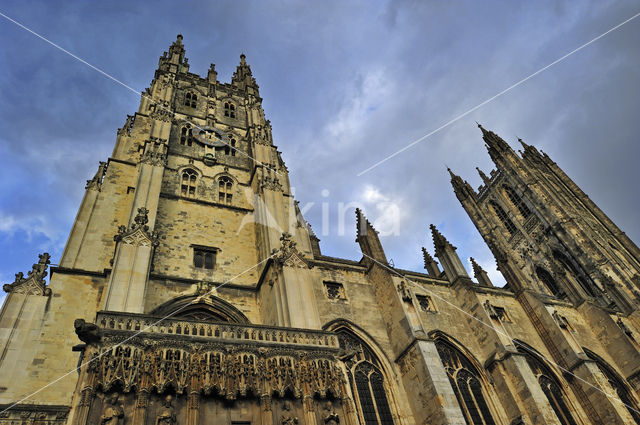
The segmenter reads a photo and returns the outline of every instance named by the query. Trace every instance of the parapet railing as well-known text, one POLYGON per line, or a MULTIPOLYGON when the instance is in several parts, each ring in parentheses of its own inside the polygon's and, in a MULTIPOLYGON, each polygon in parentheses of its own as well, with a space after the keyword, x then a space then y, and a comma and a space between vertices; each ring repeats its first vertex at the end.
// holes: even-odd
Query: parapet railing
POLYGON ((101 311, 97 314, 96 325, 102 329, 138 332, 142 334, 158 334, 187 336, 241 343, 251 342, 263 344, 279 344, 321 347, 339 349, 338 337, 333 333, 324 331, 256 325, 215 322, 206 322, 194 320, 166 318, 130 313, 101 311))

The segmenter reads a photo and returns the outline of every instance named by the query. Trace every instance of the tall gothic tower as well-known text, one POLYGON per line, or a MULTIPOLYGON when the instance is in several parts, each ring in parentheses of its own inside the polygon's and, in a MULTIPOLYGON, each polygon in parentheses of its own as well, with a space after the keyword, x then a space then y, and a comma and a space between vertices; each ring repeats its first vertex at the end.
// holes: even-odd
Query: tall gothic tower
POLYGON ((398 269, 390 265, 377 233, 362 211, 356 210, 356 240, 363 254, 359 261, 323 256, 317 239, 304 219, 291 193, 287 169, 272 139, 271 128, 262 108, 258 86, 243 54, 230 83, 219 82, 213 64, 204 78, 190 72, 181 35, 161 58, 150 87, 143 92, 139 108, 118 131, 113 153, 86 185, 86 191, 63 254, 45 282, 50 256, 43 253, 26 277, 21 273, 3 288, 8 294, 0 314, 0 424, 138 425, 215 424, 256 425, 589 424, 639 424, 640 359, 638 297, 640 251, 549 158, 527 145, 521 157, 493 132, 481 131, 497 167, 478 193, 452 172, 454 191, 494 253, 509 285, 495 288, 483 268, 471 258, 475 281, 469 276, 452 243, 432 225, 430 230, 437 260, 423 247, 426 273, 398 269))

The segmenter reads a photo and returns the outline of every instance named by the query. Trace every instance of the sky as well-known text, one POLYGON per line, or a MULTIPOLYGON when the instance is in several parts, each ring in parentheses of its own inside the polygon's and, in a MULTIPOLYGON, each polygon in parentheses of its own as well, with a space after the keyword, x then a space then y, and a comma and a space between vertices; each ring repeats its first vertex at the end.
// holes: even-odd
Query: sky
POLYGON ((111 153, 119 126, 138 108, 140 92, 149 86, 159 57, 181 32, 192 72, 205 76, 210 63, 215 63, 219 81, 229 82, 243 52, 259 85, 266 116, 272 122, 274 140, 288 166, 295 195, 320 240, 323 254, 357 260, 362 256, 355 241, 355 206, 361 206, 379 231, 387 255, 397 267, 422 271, 422 245, 434 252, 428 226, 433 222, 453 244, 471 274, 468 257, 475 257, 498 285, 504 284, 492 256, 451 190, 447 166, 476 187, 481 184, 475 166, 487 172, 493 168, 475 121, 496 132, 516 148, 518 137, 544 151, 635 241, 640 241, 639 207, 640 109, 640 17, 634 19, 362 175, 363 171, 640 12, 640 3, 629 1, 446 1, 333 1, 315 2, 277 1, 156 2, 152 8, 145 2, 59 2, 29 1, 0 3, 0 64, 0 283, 12 283, 15 272, 28 272, 40 253, 46 251, 58 262, 84 192, 85 182, 111 153), (83 63, 5 18, 10 18, 82 59, 83 63), (87 63, 134 89, 129 89, 102 74, 87 63))

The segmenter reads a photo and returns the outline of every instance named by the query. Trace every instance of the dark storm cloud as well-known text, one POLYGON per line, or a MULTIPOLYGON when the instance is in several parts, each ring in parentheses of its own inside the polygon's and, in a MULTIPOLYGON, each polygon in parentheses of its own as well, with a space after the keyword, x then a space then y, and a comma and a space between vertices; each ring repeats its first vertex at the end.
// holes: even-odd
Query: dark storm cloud
MULTIPOLYGON (((265 110, 273 125, 274 138, 291 172, 291 180, 302 206, 315 203, 305 215, 321 238, 324 253, 359 259, 352 209, 348 212, 345 235, 338 235, 337 202, 365 205, 372 219, 385 226, 385 214, 400 213, 399 234, 382 238, 388 255, 400 268, 421 269, 420 245, 432 248, 427 224, 434 223, 457 247, 463 261, 473 255, 496 277, 492 258, 450 189, 445 164, 477 186, 476 165, 487 171, 492 167, 474 120, 499 133, 515 147, 518 136, 546 151, 635 241, 640 240, 640 226, 636 218, 640 197, 636 191, 640 100, 638 84, 640 17, 361 177, 357 173, 640 11, 632 3, 594 2, 586 3, 539 2, 535 4, 492 2, 333 2, 314 4, 300 2, 190 3, 160 2, 152 8, 143 3, 120 2, 107 4, 30 2, 2 6, 0 10, 139 91, 148 86, 159 57, 180 32, 183 36, 192 71, 204 76, 211 61, 216 63, 220 81, 228 81, 242 51, 246 54, 260 88, 265 110), (327 202, 331 211, 329 229, 323 229, 321 202, 327 202)), ((16 271, 26 271, 42 250, 50 251, 57 262, 83 193, 84 183, 112 150, 116 129, 138 108, 138 96, 0 17, 3 71, 0 75, 0 162, 0 248, 0 281, 10 281, 16 271)))

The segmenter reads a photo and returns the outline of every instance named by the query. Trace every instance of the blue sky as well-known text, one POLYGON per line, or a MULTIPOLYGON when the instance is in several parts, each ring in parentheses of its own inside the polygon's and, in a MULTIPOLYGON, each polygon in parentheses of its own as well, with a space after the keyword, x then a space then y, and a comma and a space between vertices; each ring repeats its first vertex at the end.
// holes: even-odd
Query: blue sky
MULTIPOLYGON (((476 165, 488 172, 492 165, 474 121, 498 133, 515 147, 517 136, 547 152, 633 240, 640 241, 639 207, 640 109, 640 18, 632 21, 359 178, 359 172, 639 12, 638 2, 591 1, 587 2, 363 1, 290 2, 155 2, 153 8, 142 2, 3 2, 0 11, 140 92, 150 84, 159 57, 182 32, 192 72, 205 75, 211 61, 216 64, 219 81, 229 81, 243 51, 260 86, 266 113, 273 126, 274 140, 289 168, 297 199, 309 208, 305 215, 319 235, 324 254, 359 259, 353 212, 348 213, 343 234, 339 233, 338 203, 362 205, 383 232, 391 213, 398 213, 398 233, 383 237, 385 251, 398 267, 422 270, 421 245, 433 250, 427 225, 434 222, 455 246, 469 270, 468 257, 473 256, 498 280, 493 258, 452 193, 445 164, 477 187, 476 165), (322 202, 330 206, 330 226, 322 229, 322 202)), ((54 265, 58 261, 84 191, 84 182, 93 176, 98 162, 110 156, 117 129, 137 108, 140 97, 0 16, 1 58, 0 93, 0 283, 10 283, 17 271, 28 271, 40 252, 50 251, 54 265)))

